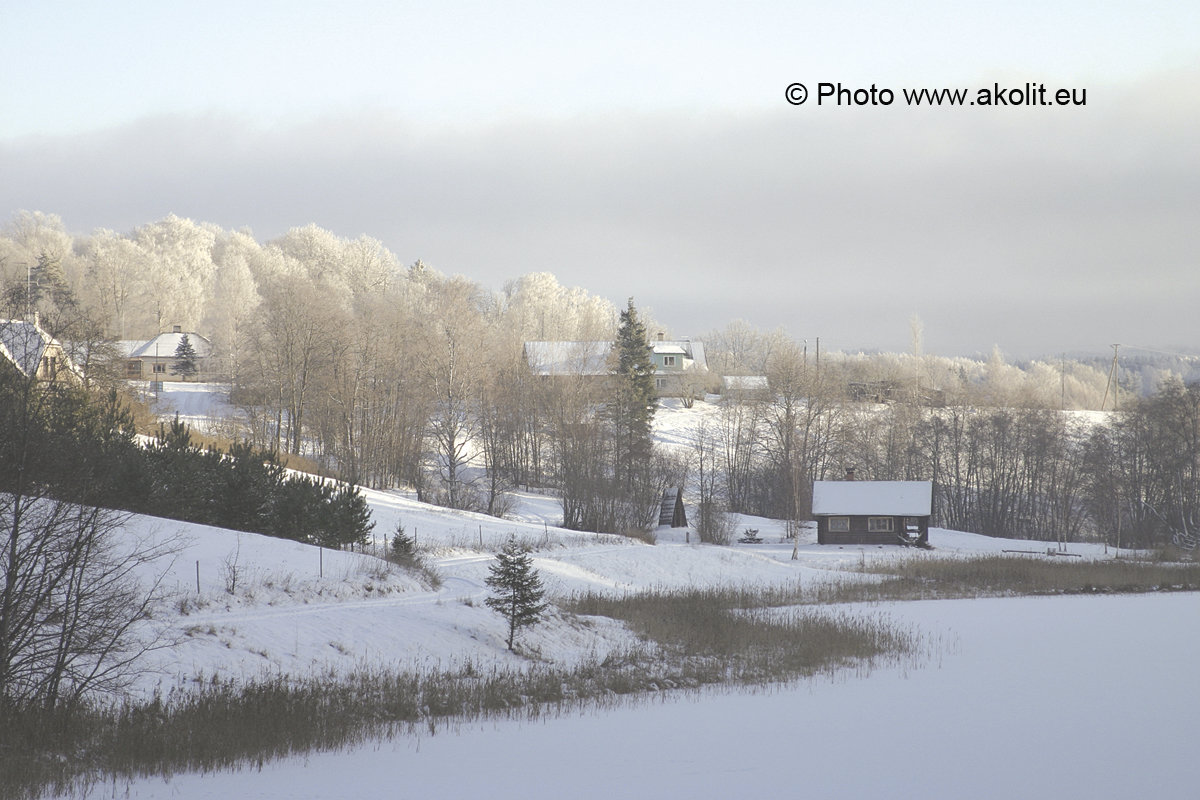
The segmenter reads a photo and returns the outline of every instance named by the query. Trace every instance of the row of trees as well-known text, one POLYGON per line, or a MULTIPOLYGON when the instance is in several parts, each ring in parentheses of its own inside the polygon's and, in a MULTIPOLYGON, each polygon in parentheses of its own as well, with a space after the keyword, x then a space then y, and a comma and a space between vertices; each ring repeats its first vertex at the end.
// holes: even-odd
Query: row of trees
MULTIPOLYGON (((100 337, 148 335, 171 321, 210 332, 246 423, 231 434, 261 450, 302 453, 356 484, 413 487, 430 502, 503 515, 515 485, 539 486, 561 491, 567 525, 604 530, 635 530, 648 523, 660 487, 684 482, 684 460, 703 507, 803 518, 812 480, 839 476, 847 464, 856 464, 863 476, 927 478, 938 482, 942 523, 988 532, 1069 538, 1103 530, 1083 492, 1093 485, 1100 443, 1084 447, 1085 434, 1054 409, 1121 405, 1122 416, 1138 413, 1140 382, 1160 373, 1117 371, 1110 383, 1109 363, 1035 362, 1017 368, 996 352, 986 359, 951 359, 922 355, 916 326, 912 354, 843 355, 738 322, 705 337, 713 372, 768 376, 770 389, 763 398, 730 391, 686 455, 655 449, 629 434, 651 420, 629 421, 640 401, 631 385, 630 341, 643 357, 645 334, 662 330, 641 311, 633 328, 608 301, 562 286, 549 274, 526 275, 495 293, 461 277, 445 277, 420 261, 406 268, 374 239, 346 240, 310 225, 261 245, 252 236, 172 217, 123 235, 103 231, 75 238, 53 216, 22 214, 0 235, 0 265, 10 314, 22 313, 31 300, 59 338, 95 340, 86 353, 102 352, 100 337), (521 360, 524 340, 619 341, 613 380, 603 386, 584 373, 549 381, 533 378, 521 360)), ((1158 496, 1124 503, 1122 535, 1155 516, 1143 503, 1174 519, 1158 496)), ((1112 430, 1114 443, 1133 435, 1112 430)))
POLYGON ((247 531, 339 548, 365 544, 373 524, 361 493, 352 485, 287 473, 272 452, 257 450, 247 443, 233 444, 226 450, 193 444, 189 428, 178 420, 160 426, 157 438, 147 446, 137 442, 131 411, 115 389, 98 396, 81 387, 40 387, 6 369, 0 376, 0 403, 8 411, 0 420, 0 437, 6 456, 0 470, 0 489, 25 485, 62 500, 247 531))
POLYGON ((935 492, 935 525, 990 535, 1056 541, 1102 538, 1113 543, 1154 547, 1172 542, 1195 548, 1200 500, 1200 385, 1167 380, 1153 396, 1132 402, 1112 415, 1087 415, 1042 408, 929 407, 908 403, 877 405, 849 402, 830 391, 827 377, 786 348, 774 354, 768 370, 770 389, 757 395, 728 395, 697 432, 691 453, 702 535, 720 534, 720 513, 725 510, 788 519, 807 519, 810 513, 812 481, 838 479, 851 466, 861 480, 932 480, 935 492))

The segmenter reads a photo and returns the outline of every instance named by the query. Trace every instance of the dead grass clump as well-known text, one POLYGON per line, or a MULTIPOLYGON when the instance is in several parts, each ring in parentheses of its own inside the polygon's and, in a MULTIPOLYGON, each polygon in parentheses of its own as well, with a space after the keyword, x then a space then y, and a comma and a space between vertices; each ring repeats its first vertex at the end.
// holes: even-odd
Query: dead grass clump
POLYGON ((772 589, 748 588, 720 588, 661 593, 641 593, 620 598, 590 593, 571 599, 567 607, 576 613, 607 616, 624 621, 635 632, 658 645, 666 661, 698 669, 701 664, 717 664, 727 681, 758 682, 786 680, 837 668, 849 663, 859 663, 916 652, 922 648, 918 636, 883 619, 805 609, 793 607, 804 596, 798 586, 772 589))
POLYGON ((1101 593, 1139 593, 1163 591, 1200 591, 1200 564, 1118 560, 1051 559, 1025 556, 994 555, 971 559, 917 558, 890 564, 868 565, 865 572, 885 576, 881 581, 870 583, 845 583, 828 587, 825 602, 843 602, 863 600, 899 600, 993 596, 1101 593))

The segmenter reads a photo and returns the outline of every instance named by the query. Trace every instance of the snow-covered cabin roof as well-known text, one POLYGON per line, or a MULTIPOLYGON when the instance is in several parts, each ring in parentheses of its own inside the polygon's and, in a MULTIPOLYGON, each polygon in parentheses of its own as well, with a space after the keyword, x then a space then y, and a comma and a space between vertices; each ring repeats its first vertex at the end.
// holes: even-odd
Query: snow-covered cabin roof
POLYGON ((928 481, 816 481, 813 485, 812 514, 817 515, 863 515, 926 516, 931 515, 932 503, 932 483, 928 481))
POLYGON ((184 335, 188 336, 189 341, 195 351, 198 358, 206 358, 210 356, 212 351, 211 343, 206 337, 194 332, 173 332, 162 333, 137 347, 130 352, 129 358, 169 358, 173 357, 184 335))
POLYGON ((766 376, 751 375, 753 376, 724 376, 723 378, 726 388, 732 391, 747 392, 765 391, 769 389, 769 382, 766 376))
POLYGON ((686 355, 687 351, 682 347, 673 343, 665 343, 659 342, 652 345, 653 352, 660 354, 667 354, 686 355))
POLYGON ((525 358, 532 372, 537 375, 579 375, 586 376, 605 375, 610 373, 609 359, 614 343, 607 341, 531 341, 524 344, 525 358))
POLYGON ((54 340, 50 335, 34 323, 21 320, 0 320, 0 356, 13 363, 20 372, 27 377, 36 375, 41 359, 47 348, 54 340))

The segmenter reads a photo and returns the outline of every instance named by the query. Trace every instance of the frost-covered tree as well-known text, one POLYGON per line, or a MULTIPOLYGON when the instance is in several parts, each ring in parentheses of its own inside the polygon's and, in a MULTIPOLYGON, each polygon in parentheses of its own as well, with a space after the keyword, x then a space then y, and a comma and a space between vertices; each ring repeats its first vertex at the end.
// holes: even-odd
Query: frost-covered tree
POLYGON ((160 332, 169 324, 178 324, 194 329, 199 322, 213 284, 214 268, 212 256, 216 235, 212 228, 172 214, 160 221, 141 227, 135 232, 134 239, 154 264, 144 288, 156 331, 160 332))
POLYGON ((479 309, 482 299, 478 287, 460 278, 454 278, 439 287, 426 315, 412 333, 421 346, 422 352, 420 371, 430 392, 429 435, 438 502, 453 508, 469 508, 481 510, 476 490, 466 470, 472 464, 481 436, 480 390, 490 370, 487 329, 479 309))
POLYGON ((85 303, 96 310, 98 318, 104 322, 109 334, 118 339, 127 339, 131 330, 152 328, 150 320, 140 327, 136 314, 137 295, 147 281, 152 265, 148 257, 135 242, 108 230, 98 230, 83 245, 83 253, 87 263, 82 298, 85 303))
POLYGON ((533 567, 532 558, 527 549, 511 538, 497 555, 497 560, 489 568, 490 574, 486 581, 493 593, 484 602, 491 608, 505 617, 509 627, 507 642, 508 649, 512 650, 517 632, 521 628, 534 625, 542 618, 548 606, 544 601, 544 589, 540 576, 533 567))
POLYGON ((220 372, 231 375, 237 375, 248 347, 253 318, 261 302, 253 269, 264 259, 262 248, 246 233, 238 232, 218 239, 214 254, 215 275, 211 298, 204 315, 201 330, 211 337, 214 352, 224 368, 220 372))
POLYGON ((552 273, 542 272, 528 274, 505 284, 502 302, 505 326, 521 341, 588 341, 611 340, 615 331, 616 310, 607 299, 591 295, 582 288, 563 287, 552 273))

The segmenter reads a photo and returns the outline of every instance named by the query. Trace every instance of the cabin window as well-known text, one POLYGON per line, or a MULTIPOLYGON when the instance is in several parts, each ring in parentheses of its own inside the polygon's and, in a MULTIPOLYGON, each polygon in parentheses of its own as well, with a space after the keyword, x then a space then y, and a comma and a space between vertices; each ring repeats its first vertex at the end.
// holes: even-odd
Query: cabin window
POLYGON ((676 355, 664 355, 663 358, 663 365, 669 367, 676 366, 676 355))
POLYGON ((890 532, 894 531, 894 517, 868 517, 868 532, 890 532))
POLYGON ((829 517, 829 531, 834 532, 850 532, 850 519, 846 516, 842 516, 840 517, 829 517))
POLYGON ((166 373, 166 365, 162 363, 155 363, 153 366, 153 373, 166 373))
POLYGON ((137 360, 132 360, 127 362, 127 377, 132 377, 136 378, 141 376, 141 362, 137 360))

